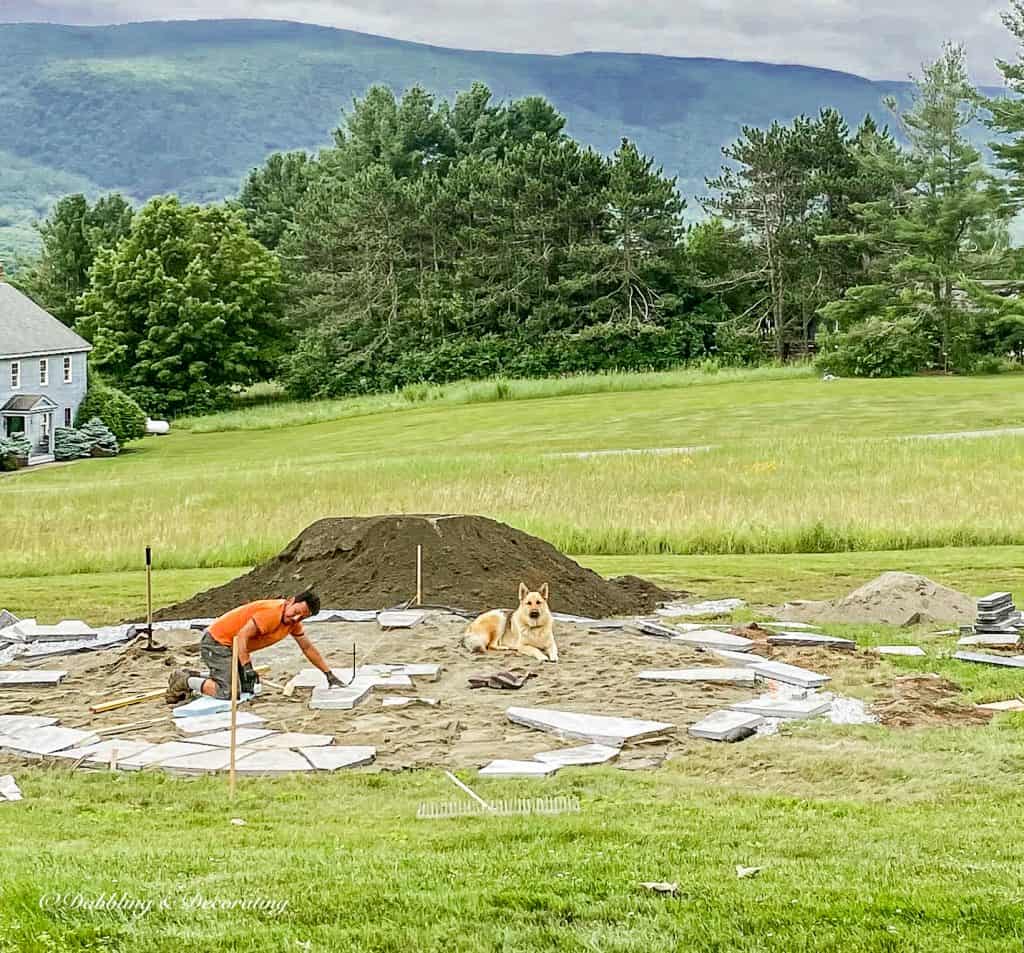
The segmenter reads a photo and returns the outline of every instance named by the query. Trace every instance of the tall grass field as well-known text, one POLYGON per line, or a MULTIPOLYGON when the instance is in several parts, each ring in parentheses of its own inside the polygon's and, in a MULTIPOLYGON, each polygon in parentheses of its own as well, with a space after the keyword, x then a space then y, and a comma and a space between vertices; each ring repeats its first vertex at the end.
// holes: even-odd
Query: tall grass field
POLYGON ((457 512, 485 514, 542 536, 564 551, 584 555, 811 553, 1024 543, 1019 495, 1024 439, 1014 428, 1024 427, 1024 381, 1019 377, 824 382, 804 375, 780 380, 721 375, 664 387, 642 378, 628 391, 620 379, 612 390, 508 400, 424 403, 305 424, 290 423, 274 403, 248 412, 264 416, 266 427, 199 432, 179 429, 167 438, 147 438, 122 456, 0 477, 0 576, 22 576, 136 569, 144 545, 153 545, 162 566, 180 569, 250 565, 275 553, 309 523, 324 516, 401 512, 457 512))

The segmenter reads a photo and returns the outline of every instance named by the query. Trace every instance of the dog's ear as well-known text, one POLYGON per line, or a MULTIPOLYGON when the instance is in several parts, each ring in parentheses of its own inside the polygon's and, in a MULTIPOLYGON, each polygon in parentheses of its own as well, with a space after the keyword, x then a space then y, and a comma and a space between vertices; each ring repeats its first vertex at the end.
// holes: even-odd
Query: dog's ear
POLYGON ((545 582, 540 588, 539 593, 546 602, 548 600, 549 592, 549 588, 547 583, 545 582))
POLYGON ((519 600, 521 603, 529 591, 525 583, 520 582, 518 596, 519 600))

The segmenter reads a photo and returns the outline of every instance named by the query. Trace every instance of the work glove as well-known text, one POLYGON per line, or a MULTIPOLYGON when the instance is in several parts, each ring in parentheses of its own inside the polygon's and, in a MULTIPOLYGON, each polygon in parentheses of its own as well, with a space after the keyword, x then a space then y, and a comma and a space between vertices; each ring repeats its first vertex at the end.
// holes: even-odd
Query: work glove
POLYGON ((346 686, 330 669, 325 673, 327 681, 328 688, 341 688, 346 686))
POLYGON ((240 694, 256 694, 259 682, 259 678, 250 661, 242 665, 240 669, 240 694))

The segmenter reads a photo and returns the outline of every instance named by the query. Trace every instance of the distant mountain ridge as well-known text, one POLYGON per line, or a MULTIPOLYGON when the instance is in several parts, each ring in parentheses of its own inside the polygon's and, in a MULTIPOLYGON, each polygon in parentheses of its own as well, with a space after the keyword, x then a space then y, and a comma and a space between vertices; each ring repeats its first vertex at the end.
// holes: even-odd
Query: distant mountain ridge
POLYGON ((718 172, 721 146, 735 139, 743 125, 764 125, 834 105, 855 125, 868 113, 885 123, 884 97, 907 95, 907 83, 872 81, 852 74, 811 67, 623 53, 515 54, 448 49, 324 27, 282 21, 214 20, 140 23, 106 27, 74 27, 45 24, 0 24, 0 254, 32 244, 31 220, 45 215, 59 195, 78 190, 91 194, 117 189, 138 200, 173 191, 190 200, 215 200, 235 193, 246 173, 274 150, 315 149, 327 143, 343 109, 374 83, 385 83, 399 92, 418 82, 445 98, 481 79, 502 99, 540 93, 568 117, 568 132, 605 153, 627 135, 677 177, 684 195, 702 194, 704 177, 718 172))

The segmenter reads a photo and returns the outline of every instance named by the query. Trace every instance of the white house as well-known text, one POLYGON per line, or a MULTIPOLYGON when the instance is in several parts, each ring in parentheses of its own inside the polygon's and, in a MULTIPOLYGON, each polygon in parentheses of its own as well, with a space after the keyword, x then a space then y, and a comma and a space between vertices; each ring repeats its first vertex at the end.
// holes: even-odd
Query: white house
POLYGON ((53 434, 56 426, 72 426, 79 406, 87 391, 87 355, 91 348, 90 344, 27 297, 0 278, 0 436, 23 434, 30 440, 33 449, 29 459, 30 464, 53 461, 53 434))

